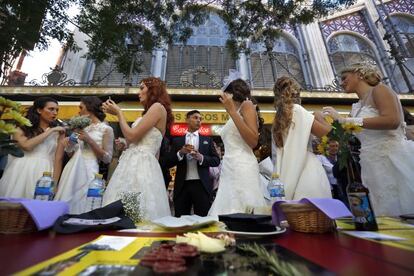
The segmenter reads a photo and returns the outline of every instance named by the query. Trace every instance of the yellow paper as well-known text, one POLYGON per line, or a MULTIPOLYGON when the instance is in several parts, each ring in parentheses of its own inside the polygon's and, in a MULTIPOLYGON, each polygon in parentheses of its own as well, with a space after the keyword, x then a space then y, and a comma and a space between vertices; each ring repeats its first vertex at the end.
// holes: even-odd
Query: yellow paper
MULTIPOLYGON (((170 240, 174 238, 146 237, 137 237, 128 245, 118 251, 109 251, 105 250, 101 251, 92 251, 85 253, 81 248, 87 245, 92 244, 99 240, 110 236, 102 235, 95 240, 80 246, 62 254, 40 263, 26 269, 20 272, 16 273, 16 275, 32 275, 44 271, 48 268, 53 268, 51 275, 75 275, 80 273, 93 266, 102 265, 112 265, 125 266, 134 267, 139 263, 139 259, 133 259, 135 254, 144 247, 150 246, 155 241, 170 240), (76 256, 82 256, 78 261, 76 256)), ((120 238, 128 236, 115 236, 120 238)))

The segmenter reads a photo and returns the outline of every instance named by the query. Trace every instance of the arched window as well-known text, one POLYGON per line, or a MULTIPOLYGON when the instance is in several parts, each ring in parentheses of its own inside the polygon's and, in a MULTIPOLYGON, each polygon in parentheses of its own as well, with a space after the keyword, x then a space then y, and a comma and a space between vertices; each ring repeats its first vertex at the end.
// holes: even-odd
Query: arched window
POLYGON ((398 84, 397 90, 400 92, 406 92, 409 90, 407 86, 407 81, 410 81, 411 87, 414 87, 414 24, 414 20, 412 16, 399 14, 389 16, 392 22, 396 28, 403 43, 406 51, 401 53, 404 58, 401 61, 402 67, 396 65, 395 63, 396 68, 393 73, 394 78, 398 84), (405 71, 406 77, 404 78, 402 73, 401 68, 405 71))
POLYGON ((372 62, 376 63, 375 53, 370 45, 366 41, 359 37, 351 34, 338 34, 329 39, 328 44, 329 49, 332 59, 335 70, 338 73, 345 67, 354 63, 365 62, 372 62))
MULTIPOLYGON (((121 86, 128 82, 128 76, 118 72, 116 66, 114 58, 110 58, 112 59, 105 61, 97 66, 96 67, 93 75, 93 79, 94 85, 115 86, 121 86)), ((134 73, 132 76, 132 83, 135 84, 139 83, 140 80, 147 77, 152 76, 151 69, 152 57, 152 53, 148 52, 141 53, 136 53, 136 60, 139 65, 139 73, 134 73)))
POLYGON ((194 28, 194 35, 188 40, 187 45, 171 45, 168 50, 166 74, 166 83, 171 87, 211 87, 217 88, 221 87, 223 78, 228 74, 228 70, 236 68, 236 63, 225 46, 228 35, 227 27, 223 21, 215 14, 211 14, 208 20, 202 25, 194 28))
MULTIPOLYGON (((299 56, 298 50, 290 40, 284 36, 282 36, 276 40, 273 50, 273 59, 276 78, 283 76, 287 76, 295 79, 300 85, 305 86, 305 82, 299 56)), ((254 88, 272 88, 274 84, 274 80, 272 74, 272 69, 268 55, 264 46, 260 44, 252 44, 250 48, 251 50, 250 58, 251 72, 251 81, 254 88)))
POLYGON ((409 57, 414 58, 414 19, 411 18, 407 16, 401 15, 392 15, 390 18, 393 24, 394 24, 398 31, 401 38, 402 39, 408 53, 409 57))

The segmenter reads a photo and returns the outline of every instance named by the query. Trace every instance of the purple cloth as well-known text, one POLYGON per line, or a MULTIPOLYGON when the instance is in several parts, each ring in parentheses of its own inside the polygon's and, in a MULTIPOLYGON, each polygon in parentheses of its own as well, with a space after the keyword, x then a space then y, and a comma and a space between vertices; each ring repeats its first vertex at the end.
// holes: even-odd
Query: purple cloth
POLYGON ((50 201, 34 200, 22 198, 6 198, 0 197, 0 201, 15 202, 21 203, 26 209, 31 216, 37 227, 38 231, 51 227, 56 222, 57 218, 69 212, 69 207, 67 203, 62 201, 50 201))
POLYGON ((294 200, 278 201, 273 204, 272 209, 272 220, 275 225, 280 226, 280 222, 286 219, 281 207, 279 205, 282 203, 309 203, 313 205, 318 209, 328 216, 329 218, 334 219, 345 217, 352 216, 352 214, 346 206, 340 201, 336 199, 322 198, 304 198, 298 201, 294 200))

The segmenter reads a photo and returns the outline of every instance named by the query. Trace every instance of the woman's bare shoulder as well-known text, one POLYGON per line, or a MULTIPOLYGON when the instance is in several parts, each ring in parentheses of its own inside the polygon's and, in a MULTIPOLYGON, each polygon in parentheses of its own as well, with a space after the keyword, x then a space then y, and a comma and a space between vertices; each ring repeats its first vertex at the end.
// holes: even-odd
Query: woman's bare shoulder
POLYGON ((166 109, 165 108, 161 103, 157 102, 153 103, 155 104, 152 104, 148 110, 148 112, 154 113, 159 112, 165 112, 166 109))

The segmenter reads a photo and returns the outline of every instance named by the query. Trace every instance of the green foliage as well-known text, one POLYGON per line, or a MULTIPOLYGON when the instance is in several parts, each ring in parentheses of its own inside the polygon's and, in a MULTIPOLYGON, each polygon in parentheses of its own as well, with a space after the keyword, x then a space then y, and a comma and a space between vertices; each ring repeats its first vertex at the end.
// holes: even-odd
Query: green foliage
MULTIPOLYGON (((104 1, 94 0, 83 0, 81 3, 82 9, 80 14, 77 18, 82 31, 90 35, 92 39, 87 42, 89 49, 88 57, 95 60, 98 64, 114 56, 118 71, 127 74, 134 56, 138 52, 149 52, 158 47, 175 42, 185 43, 193 33, 192 27, 200 24, 205 21, 208 16, 208 5, 204 4, 200 1, 185 1, 181 0, 173 1, 161 1, 143 0, 139 1, 123 0, 108 0, 104 1)), ((134 73, 139 71, 139 61, 135 61, 133 68, 134 73)))
POLYGON ((287 25, 306 24, 343 6, 352 4, 355 0, 271 0, 267 1, 247 0, 145 0, 1 0, 0 5, 0 26, 2 34, 0 38, 0 77, 6 75, 12 64, 23 49, 30 50, 35 46, 40 49, 46 49, 51 39, 59 39, 68 49, 77 50, 72 34, 67 28, 68 19, 66 11, 71 4, 78 3, 81 11, 75 20, 81 30, 91 38, 87 42, 89 49, 88 57, 94 60, 98 64, 113 57, 120 73, 129 74, 132 59, 134 61, 133 72, 139 72, 139 59, 134 58, 137 53, 148 52, 171 43, 186 43, 193 33, 193 28, 203 23, 214 10, 228 25, 230 37, 227 45, 235 59, 240 52, 249 52, 247 41, 264 43, 269 51, 273 48, 273 43, 287 25))
MULTIPOLYGON (((245 1, 225 0, 212 0, 208 1, 186 0, 164 1, 142 0, 138 1, 126 0, 81 0, 82 11, 77 18, 82 31, 90 35, 92 40, 88 41, 89 50, 88 57, 95 60, 98 64, 114 56, 119 72, 128 74, 133 56, 138 52, 148 52, 158 47, 176 42, 185 43, 193 33, 193 27, 203 23, 207 19, 209 12, 215 11, 225 22, 228 26, 230 35, 227 45, 233 57, 237 59, 239 52, 249 52, 247 41, 265 43, 269 49, 273 49, 273 43, 287 24, 309 23, 344 5, 352 4, 355 0, 315 0, 311 2, 303 0, 281 0, 265 1, 249 0, 245 1)), ((139 61, 135 60, 133 71, 139 72, 139 61)))
POLYGON ((20 104, 13 101, 0 96, 0 156, 9 154, 13 155, 17 157, 22 157, 24 154, 22 150, 16 145, 16 141, 11 139, 10 135, 16 132, 18 126, 31 126, 31 122, 23 116, 23 111, 20 104))
POLYGON ((342 124, 337 121, 339 120, 334 120, 331 125, 332 125, 332 130, 327 134, 327 138, 322 140, 322 147, 327 148, 327 145, 323 145, 324 143, 327 144, 329 140, 334 140, 338 142, 339 146, 337 157, 338 157, 339 168, 342 169, 348 166, 348 162, 351 157, 352 159, 351 148, 350 144, 356 144, 356 138, 353 134, 362 131, 362 127, 349 123, 344 123, 342 124))
MULTIPOLYGON (((298 265, 293 264, 280 259, 278 257, 275 253, 269 251, 263 246, 256 243, 248 244, 246 243, 239 246, 238 245, 238 249, 255 255, 259 263, 262 267, 266 267, 272 275, 296 276, 299 275, 310 275, 310 273, 305 267, 298 265)), ((255 262, 255 259, 252 260, 255 262)))
POLYGON ((43 50, 47 49, 51 39, 56 39, 65 44, 72 49, 77 48, 73 43, 73 38, 71 33, 66 26, 68 21, 66 11, 70 5, 77 2, 79 0, 2 0, 0 3, 0 29, 1 33, 0 38, 0 78, 3 78, 1 84, 5 83, 6 77, 14 62, 22 50, 31 50, 36 48, 43 50))
POLYGON ((227 44, 235 57, 241 52, 247 51, 246 40, 256 43, 263 43, 269 52, 273 49, 275 39, 281 34, 282 30, 289 26, 293 27, 297 24, 308 24, 330 13, 343 7, 353 4, 356 0, 315 0, 311 1, 305 0, 274 0, 264 1, 248 0, 244 1, 224 0, 221 2, 222 9, 219 14, 227 24, 229 28, 230 39, 227 44))

